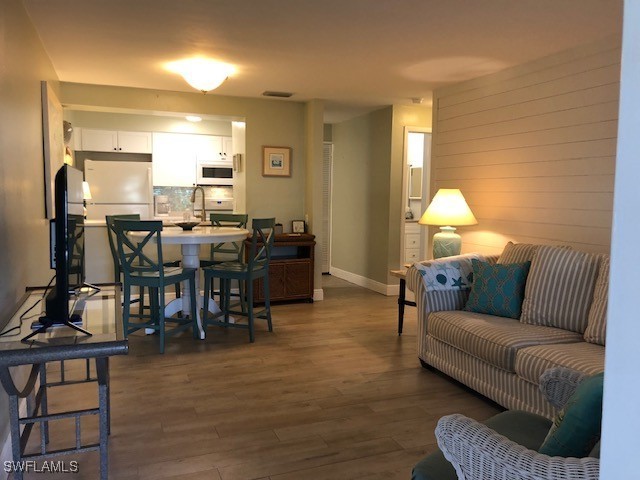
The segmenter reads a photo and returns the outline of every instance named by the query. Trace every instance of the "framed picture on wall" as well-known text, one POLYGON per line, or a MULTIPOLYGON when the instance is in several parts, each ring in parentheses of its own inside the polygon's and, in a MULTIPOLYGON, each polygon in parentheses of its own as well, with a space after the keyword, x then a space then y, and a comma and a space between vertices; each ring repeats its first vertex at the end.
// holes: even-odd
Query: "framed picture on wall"
POLYGON ((263 146, 263 176, 290 177, 291 175, 291 147, 263 146))

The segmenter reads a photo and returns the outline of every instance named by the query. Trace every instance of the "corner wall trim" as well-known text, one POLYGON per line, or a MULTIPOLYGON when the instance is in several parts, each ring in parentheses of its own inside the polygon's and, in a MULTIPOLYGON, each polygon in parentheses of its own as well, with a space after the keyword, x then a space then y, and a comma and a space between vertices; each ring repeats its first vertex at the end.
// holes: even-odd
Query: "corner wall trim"
POLYGON ((335 267, 330 267, 330 274, 354 284, 387 296, 397 295, 399 291, 399 285, 389 285, 370 279, 366 277, 349 272, 335 267))

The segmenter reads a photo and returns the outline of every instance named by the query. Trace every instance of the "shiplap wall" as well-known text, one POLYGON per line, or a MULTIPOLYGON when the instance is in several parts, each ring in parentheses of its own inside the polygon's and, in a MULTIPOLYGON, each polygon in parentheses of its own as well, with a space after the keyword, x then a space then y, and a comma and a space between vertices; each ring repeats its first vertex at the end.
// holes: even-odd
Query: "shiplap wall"
POLYGON ((499 254, 507 241, 553 244, 567 244, 584 251, 608 252, 610 246, 620 73, 620 45, 618 39, 610 39, 507 69, 495 74, 434 91, 432 193, 439 188, 460 188, 480 223, 476 226, 460 228, 459 232, 463 237, 463 252, 476 251, 499 254))

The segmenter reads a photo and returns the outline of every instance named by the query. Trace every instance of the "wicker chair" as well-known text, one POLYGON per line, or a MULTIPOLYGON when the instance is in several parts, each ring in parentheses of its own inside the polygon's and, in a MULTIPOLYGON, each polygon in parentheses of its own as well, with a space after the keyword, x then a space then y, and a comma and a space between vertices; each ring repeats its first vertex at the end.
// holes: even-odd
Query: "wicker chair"
MULTIPOLYGON (((443 417, 439 420, 436 430, 437 441, 444 456, 453 466, 459 480, 574 480, 597 480, 599 476, 599 459, 591 457, 581 458, 567 458, 546 456, 511 440, 483 424, 462 415, 456 414, 443 417)), ((554 407, 562 408, 585 375, 578 372, 563 368, 554 368, 546 371, 542 376, 540 388, 554 407)))

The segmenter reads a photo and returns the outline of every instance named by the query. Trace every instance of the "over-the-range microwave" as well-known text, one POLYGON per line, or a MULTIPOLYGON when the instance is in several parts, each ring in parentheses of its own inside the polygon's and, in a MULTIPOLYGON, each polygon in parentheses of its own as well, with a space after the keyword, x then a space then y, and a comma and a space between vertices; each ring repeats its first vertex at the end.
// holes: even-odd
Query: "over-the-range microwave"
POLYGON ((200 185, 233 185, 233 165, 229 162, 199 162, 197 165, 197 183, 200 185))

